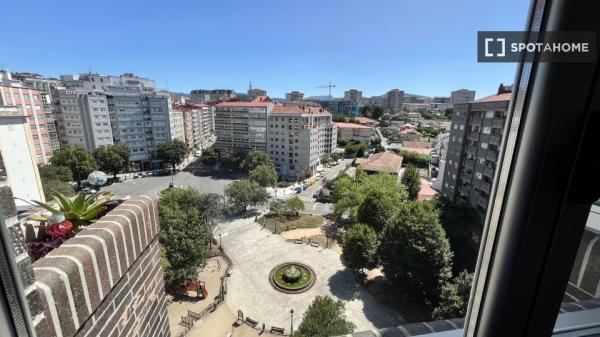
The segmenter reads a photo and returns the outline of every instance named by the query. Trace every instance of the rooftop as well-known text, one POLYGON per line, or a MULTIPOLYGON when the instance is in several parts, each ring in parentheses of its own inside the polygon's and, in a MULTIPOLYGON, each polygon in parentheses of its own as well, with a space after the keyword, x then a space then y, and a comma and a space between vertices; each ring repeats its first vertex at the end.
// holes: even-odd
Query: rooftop
POLYGON ((422 201, 428 200, 432 200, 438 193, 433 189, 430 182, 424 179, 420 179, 420 189, 417 200, 422 201))
POLYGON ((371 129, 371 127, 359 124, 351 123, 336 122, 334 123, 338 128, 347 129, 371 129))
POLYGON ((473 103, 480 103, 491 102, 506 101, 510 101, 512 94, 513 93, 507 92, 509 93, 504 93, 488 96, 474 101, 473 103))
POLYGON ((356 116, 356 120, 361 124, 373 124, 377 122, 376 120, 371 119, 367 117, 361 116, 357 117, 356 116))
POLYGON ((267 96, 257 96, 253 101, 249 102, 243 102, 239 101, 231 102, 225 102, 219 103, 214 106, 219 107, 265 107, 271 104, 273 104, 271 99, 267 96))
POLYGON ((360 166, 360 168, 366 171, 377 172, 384 172, 398 174, 400 170, 402 162, 402 157, 391 152, 382 152, 374 154, 368 158, 360 160, 357 162, 360 166))

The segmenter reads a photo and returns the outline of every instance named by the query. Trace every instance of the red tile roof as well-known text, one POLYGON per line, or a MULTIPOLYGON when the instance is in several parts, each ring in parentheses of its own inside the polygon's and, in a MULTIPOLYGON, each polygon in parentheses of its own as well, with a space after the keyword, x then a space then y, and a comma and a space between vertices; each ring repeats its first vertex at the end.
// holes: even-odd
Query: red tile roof
POLYGON ((491 102, 504 101, 508 101, 511 99, 512 93, 503 93, 501 94, 493 95, 482 98, 474 101, 473 103, 480 103, 491 102))
POLYGON ((343 128, 352 129, 373 129, 370 127, 358 124, 353 123, 349 123, 335 122, 334 124, 339 128, 345 129, 343 128))
POLYGON ((360 117, 356 117, 356 120, 361 124, 372 124, 376 123, 376 121, 372 119, 362 116, 358 116, 360 117))
POLYGON ((402 142, 403 145, 402 150, 404 150, 421 154, 425 154, 429 155, 430 153, 430 143, 428 142, 406 141, 402 142))
POLYGON ((366 171, 377 172, 384 172, 398 174, 400 170, 402 162, 402 157, 391 152, 381 152, 372 155, 371 157, 357 161, 360 166, 360 168, 366 171))
POLYGON ((273 104, 271 99, 267 96, 257 96, 253 101, 249 102, 242 102, 238 101, 234 102, 223 102, 215 105, 218 107, 265 107, 269 105, 269 104, 273 104))
POLYGON ((418 195, 417 200, 422 201, 427 200, 431 200, 439 193, 431 188, 431 182, 428 181, 424 179, 420 179, 420 190, 418 195))
POLYGON ((303 110, 296 106, 281 106, 277 105, 279 106, 275 106, 272 111, 274 113, 301 113, 306 112, 303 110))

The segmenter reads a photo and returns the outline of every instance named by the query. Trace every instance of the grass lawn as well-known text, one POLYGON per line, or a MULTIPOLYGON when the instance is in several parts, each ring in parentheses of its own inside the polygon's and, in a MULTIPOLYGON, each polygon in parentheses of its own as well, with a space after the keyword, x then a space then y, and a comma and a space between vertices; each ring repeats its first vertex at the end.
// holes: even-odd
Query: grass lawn
POLYGON ((325 218, 319 215, 301 214, 297 217, 288 218, 284 216, 280 217, 273 215, 267 214, 266 216, 259 218, 257 222, 265 227, 271 231, 275 233, 275 226, 277 226, 277 233, 295 228, 316 228, 321 226, 324 222, 325 218))

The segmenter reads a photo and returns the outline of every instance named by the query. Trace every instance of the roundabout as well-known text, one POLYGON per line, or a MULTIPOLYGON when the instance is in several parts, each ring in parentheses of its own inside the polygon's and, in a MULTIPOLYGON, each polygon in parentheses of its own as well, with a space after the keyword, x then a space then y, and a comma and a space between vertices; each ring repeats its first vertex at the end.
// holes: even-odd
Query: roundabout
POLYGON ((293 294, 305 292, 313 286, 316 280, 316 276, 314 270, 310 267, 302 263, 294 262, 290 262, 277 265, 270 273, 269 278, 271 285, 277 290, 284 293, 293 294))

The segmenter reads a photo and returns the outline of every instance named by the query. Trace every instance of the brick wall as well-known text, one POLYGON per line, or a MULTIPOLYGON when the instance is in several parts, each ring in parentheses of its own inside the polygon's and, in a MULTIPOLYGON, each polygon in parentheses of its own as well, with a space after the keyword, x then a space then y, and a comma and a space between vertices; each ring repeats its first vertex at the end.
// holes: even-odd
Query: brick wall
POLYGON ((95 223, 34 264, 35 288, 39 297, 38 303, 43 313, 35 323, 38 337, 69 337, 122 336, 165 337, 170 336, 166 311, 164 287, 157 236, 159 228, 156 201, 148 197, 138 197, 126 201, 95 223))

